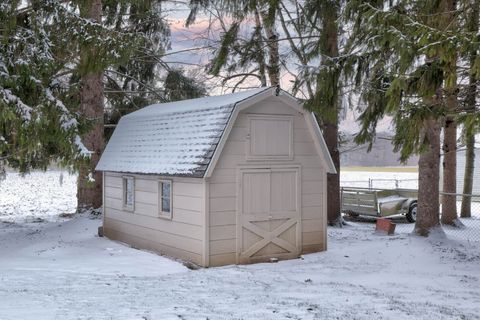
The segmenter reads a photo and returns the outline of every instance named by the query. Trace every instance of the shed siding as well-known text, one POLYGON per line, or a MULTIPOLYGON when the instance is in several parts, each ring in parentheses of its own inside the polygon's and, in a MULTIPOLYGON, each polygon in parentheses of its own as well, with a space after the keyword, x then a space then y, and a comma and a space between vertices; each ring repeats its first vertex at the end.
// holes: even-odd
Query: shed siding
POLYGON ((166 219, 159 216, 158 193, 159 181, 162 177, 154 175, 129 175, 135 178, 134 212, 124 210, 122 204, 122 174, 109 172, 105 172, 104 179, 104 233, 109 238, 129 243, 137 247, 188 260, 198 264, 202 264, 202 255, 204 250, 205 228, 205 185, 203 179, 187 178, 165 178, 173 181, 172 188, 172 219, 166 219))
POLYGON ((301 165, 302 249, 303 253, 323 250, 327 247, 325 242, 326 224, 326 212, 324 191, 325 187, 325 170, 322 166, 322 161, 316 151, 313 139, 308 129, 304 116, 293 109, 272 97, 265 100, 241 112, 236 120, 214 170, 209 180, 209 194, 210 266, 229 264, 236 262, 236 214, 237 172, 238 166, 273 165, 301 165), (248 130, 248 114, 257 114, 288 115, 293 116, 293 145, 294 155, 293 160, 270 160, 262 161, 256 160, 246 161, 247 136, 248 130))

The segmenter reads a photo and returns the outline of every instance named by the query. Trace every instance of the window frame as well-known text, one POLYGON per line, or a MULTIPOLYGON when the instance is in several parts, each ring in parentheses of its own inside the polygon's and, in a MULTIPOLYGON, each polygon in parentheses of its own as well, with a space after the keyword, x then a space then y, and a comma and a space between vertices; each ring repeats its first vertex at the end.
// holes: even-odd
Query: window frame
POLYGON ((134 212, 135 208, 135 177, 133 176, 122 176, 122 206, 123 210, 131 212, 134 212), (132 181, 132 203, 131 205, 127 204, 127 183, 128 179, 132 181))
POLYGON ((247 115, 248 122, 247 126, 246 149, 246 161, 292 161, 294 158, 294 137, 293 139, 294 131, 294 115, 281 115, 251 114, 247 115), (252 122, 255 120, 275 120, 288 121, 289 127, 289 138, 288 145, 289 151, 288 155, 260 155, 252 154, 252 143, 254 139, 252 129, 252 122))
POLYGON ((158 211, 159 217, 166 219, 171 220, 173 215, 173 180, 163 179, 162 179, 158 181, 158 190, 159 188, 158 197, 158 211), (163 211, 163 198, 164 200, 163 191, 163 185, 164 183, 169 185, 170 187, 169 204, 169 212, 165 211, 163 211))

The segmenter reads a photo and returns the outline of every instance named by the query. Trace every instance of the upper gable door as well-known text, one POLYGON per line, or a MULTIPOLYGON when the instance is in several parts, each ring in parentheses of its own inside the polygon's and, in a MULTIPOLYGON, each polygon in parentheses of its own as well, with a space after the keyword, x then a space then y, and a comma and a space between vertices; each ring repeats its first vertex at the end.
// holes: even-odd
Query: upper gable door
POLYGON ((289 115, 270 115, 248 114, 248 131, 246 149, 246 156, 247 160, 293 160, 293 116, 289 115))
POLYGON ((301 250, 301 228, 300 195, 300 169, 296 167, 279 167, 275 168, 255 169, 239 169, 237 225, 237 263, 249 263, 263 261, 267 261, 272 258, 286 259, 298 257, 301 250))

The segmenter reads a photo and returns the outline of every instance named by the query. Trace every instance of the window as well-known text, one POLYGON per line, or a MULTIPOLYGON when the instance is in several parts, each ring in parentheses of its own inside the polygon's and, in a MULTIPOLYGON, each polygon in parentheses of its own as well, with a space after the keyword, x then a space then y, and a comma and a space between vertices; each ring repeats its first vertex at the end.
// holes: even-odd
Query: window
POLYGON ((172 181, 167 180, 163 180, 159 182, 159 210, 160 216, 168 218, 172 218, 172 181))
POLYGON ((133 211, 134 209, 134 178, 132 177, 123 177, 123 208, 129 211, 133 211))

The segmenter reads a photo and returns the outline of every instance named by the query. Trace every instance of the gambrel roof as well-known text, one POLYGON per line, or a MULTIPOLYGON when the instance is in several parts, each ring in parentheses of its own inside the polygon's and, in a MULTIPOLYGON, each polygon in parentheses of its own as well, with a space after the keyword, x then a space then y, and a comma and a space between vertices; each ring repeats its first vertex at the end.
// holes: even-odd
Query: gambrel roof
MULTIPOLYGON (((96 168, 99 171, 152 174, 168 176, 179 176, 202 177, 208 175, 209 164, 215 163, 213 158, 221 152, 221 139, 226 139, 225 131, 236 116, 235 110, 238 105, 248 100, 271 96, 275 93, 276 88, 264 87, 237 93, 151 105, 122 117, 108 143, 96 168)), ((320 133, 322 154, 326 152, 326 164, 328 172, 336 172, 320 133)), ((282 91, 281 93, 287 95, 296 101, 293 97, 282 91)), ((319 133, 320 132, 312 115, 319 133)))

